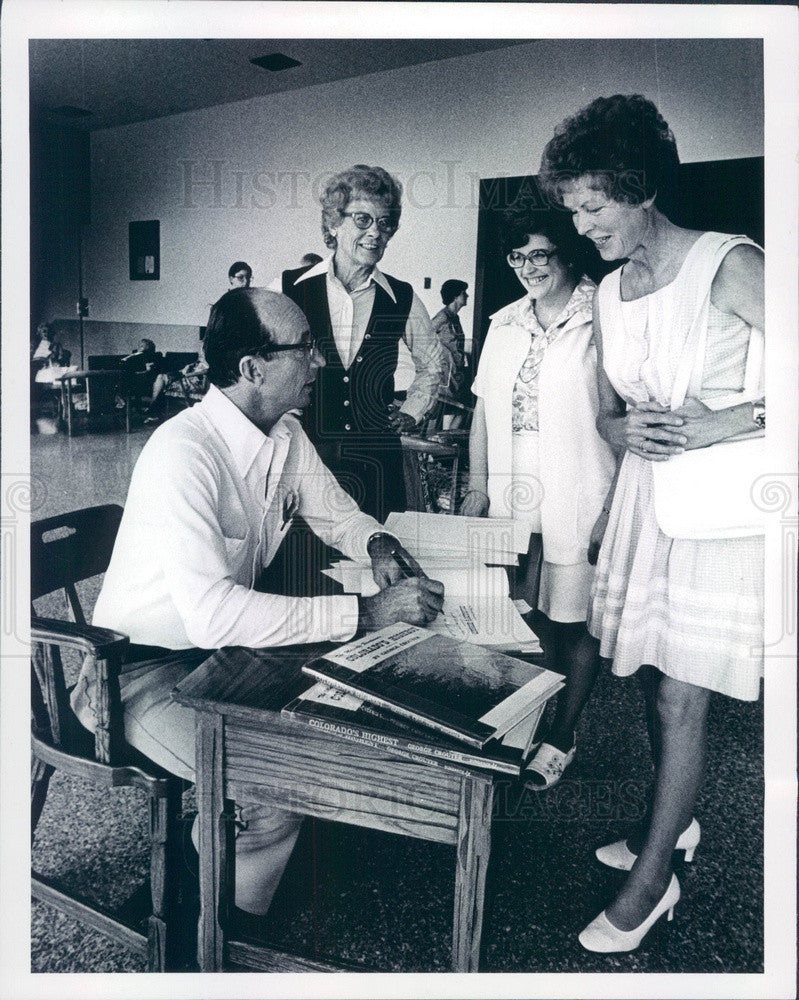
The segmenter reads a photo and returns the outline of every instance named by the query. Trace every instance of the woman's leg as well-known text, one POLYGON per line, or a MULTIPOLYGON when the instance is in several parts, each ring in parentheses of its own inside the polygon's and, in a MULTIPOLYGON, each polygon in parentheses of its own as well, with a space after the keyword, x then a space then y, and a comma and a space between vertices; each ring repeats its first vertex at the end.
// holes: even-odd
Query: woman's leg
MULTIPOLYGON (((644 701, 645 717, 653 761, 656 772, 658 764, 657 733, 658 729, 657 716, 657 693, 663 674, 651 665, 642 665, 636 673, 644 701)), ((651 785, 647 792, 646 809, 644 815, 637 825, 635 831, 628 837, 626 842, 629 850, 636 854, 640 854, 644 839, 651 823, 654 785, 651 785)))
POLYGON ((599 642, 588 633, 584 622, 566 623, 552 621, 539 610, 528 618, 532 628, 539 635, 545 654, 545 662, 547 667, 565 675, 566 681, 556 700, 555 711, 547 736, 547 741, 565 754, 573 747, 576 724, 590 696, 600 669, 599 642))
POLYGON ((612 924, 622 930, 633 930, 646 918, 663 895, 669 883, 673 853, 677 839, 690 822, 705 766, 707 721, 710 691, 663 675, 657 685, 655 739, 657 765, 651 819, 640 853, 621 891, 606 912, 612 924))

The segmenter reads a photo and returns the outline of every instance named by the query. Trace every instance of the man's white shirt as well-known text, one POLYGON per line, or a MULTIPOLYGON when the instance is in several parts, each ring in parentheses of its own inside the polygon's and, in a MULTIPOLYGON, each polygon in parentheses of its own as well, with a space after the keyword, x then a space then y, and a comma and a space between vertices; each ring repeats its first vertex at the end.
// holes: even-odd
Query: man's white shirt
POLYGON ((135 643, 178 649, 194 647, 213 649, 234 644, 257 648, 351 638, 357 627, 358 603, 352 595, 302 598, 255 592, 251 587, 261 568, 271 561, 291 522, 286 514, 298 513, 323 540, 353 559, 367 559, 366 542, 381 525, 363 513, 335 481, 293 416, 283 416, 266 436, 218 388, 212 385, 201 402, 158 427, 145 447, 135 467, 115 548, 95 609, 94 624, 122 631, 135 643))

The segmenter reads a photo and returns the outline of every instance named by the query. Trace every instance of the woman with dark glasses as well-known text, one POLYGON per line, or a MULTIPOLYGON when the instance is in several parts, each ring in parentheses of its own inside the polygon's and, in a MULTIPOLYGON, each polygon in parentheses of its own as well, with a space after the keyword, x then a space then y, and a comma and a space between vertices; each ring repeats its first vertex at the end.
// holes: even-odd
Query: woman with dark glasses
POLYGON ((542 642, 548 666, 566 676, 548 732, 525 772, 529 788, 542 791, 557 783, 576 754, 576 723, 589 697, 599 669, 598 644, 585 629, 593 572, 588 560, 593 526, 605 503, 616 466, 611 450, 597 432, 596 354, 592 328, 592 301, 595 285, 576 264, 580 241, 564 212, 536 209, 530 200, 521 200, 505 218, 506 259, 526 293, 492 316, 472 390, 477 399, 470 438, 470 482, 460 513, 473 516, 515 517, 532 522, 535 537, 528 558, 518 569, 515 593, 534 609, 528 620, 542 642), (543 546, 540 577, 532 552, 543 546))
POLYGON ((326 363, 318 377, 313 400, 305 416, 306 430, 327 466, 363 509, 382 521, 391 510, 405 510, 406 504, 400 434, 411 431, 432 406, 444 369, 444 355, 425 308, 410 285, 380 271, 377 266, 400 223, 402 189, 400 183, 383 168, 356 165, 331 178, 321 197, 323 238, 334 254, 325 261, 282 274, 282 290, 304 310, 326 363), (401 409, 394 407, 394 377, 401 338, 409 349, 417 372, 401 409))

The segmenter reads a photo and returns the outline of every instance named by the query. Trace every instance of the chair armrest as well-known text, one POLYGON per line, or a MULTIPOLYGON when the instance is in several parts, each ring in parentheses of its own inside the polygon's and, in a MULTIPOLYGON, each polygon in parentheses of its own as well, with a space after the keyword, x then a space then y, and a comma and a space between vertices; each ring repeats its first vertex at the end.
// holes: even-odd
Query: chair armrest
POLYGON ((121 653, 129 643, 129 638, 124 634, 109 629, 35 616, 31 620, 31 640, 40 642, 52 643, 69 648, 74 648, 100 659, 106 659, 114 653, 121 653))
POLYGON ((443 458, 454 457, 458 455, 458 450, 456 446, 445 445, 431 439, 417 436, 401 435, 401 446, 410 451, 428 454, 435 458, 443 458))

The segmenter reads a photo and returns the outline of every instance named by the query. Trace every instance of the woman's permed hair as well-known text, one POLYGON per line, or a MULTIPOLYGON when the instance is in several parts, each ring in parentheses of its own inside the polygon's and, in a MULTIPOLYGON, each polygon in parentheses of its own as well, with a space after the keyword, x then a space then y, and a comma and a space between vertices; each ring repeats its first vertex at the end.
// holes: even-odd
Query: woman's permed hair
POLYGON ((547 195, 560 204, 564 185, 580 178, 591 177, 591 185, 614 201, 639 204, 651 197, 669 192, 673 184, 679 161, 675 137, 652 101, 640 95, 615 95, 595 99, 591 104, 562 122, 545 148, 540 167, 539 180, 547 195))
POLYGON ((525 246, 531 236, 543 235, 557 248, 560 261, 567 266, 575 268, 578 278, 583 273, 580 249, 581 238, 577 233, 569 215, 561 209, 542 206, 540 199, 530 195, 521 195, 502 215, 502 227, 503 253, 525 246))
POLYGON ((343 218, 342 214, 353 199, 363 197, 383 202, 396 228, 399 223, 401 211, 402 184, 383 168, 357 164, 331 177, 320 198, 322 209, 322 232, 325 245, 334 250, 338 242, 330 230, 339 227, 343 218))

